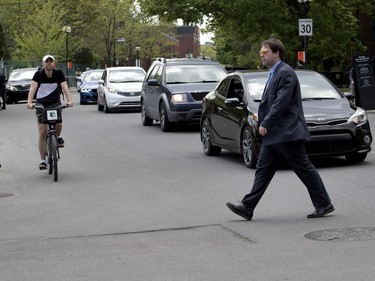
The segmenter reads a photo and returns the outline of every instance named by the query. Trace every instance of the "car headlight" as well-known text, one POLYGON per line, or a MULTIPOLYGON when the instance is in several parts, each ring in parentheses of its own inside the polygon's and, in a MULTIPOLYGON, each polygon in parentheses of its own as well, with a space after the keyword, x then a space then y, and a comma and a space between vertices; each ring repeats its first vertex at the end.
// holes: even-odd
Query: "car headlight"
POLYGON ((17 90, 14 86, 10 85, 6 85, 6 89, 10 91, 17 91, 17 90))
POLYGON ((109 86, 107 89, 108 89, 108 92, 113 93, 117 93, 117 89, 109 86))
POLYGON ((363 123, 367 122, 368 118, 365 110, 359 107, 355 110, 357 111, 350 117, 348 121, 351 122, 352 122, 357 125, 363 124, 363 123))
POLYGON ((187 102, 187 95, 185 94, 174 94, 176 95, 172 95, 171 100, 171 102, 176 103, 187 102))

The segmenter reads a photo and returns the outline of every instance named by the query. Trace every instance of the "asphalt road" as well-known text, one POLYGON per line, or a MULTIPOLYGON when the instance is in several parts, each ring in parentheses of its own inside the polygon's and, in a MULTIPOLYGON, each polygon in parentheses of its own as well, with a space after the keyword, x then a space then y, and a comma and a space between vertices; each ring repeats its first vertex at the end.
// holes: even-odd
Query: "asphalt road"
MULTIPOLYGON (((319 219, 305 219, 313 209, 306 190, 294 173, 285 169, 278 172, 257 208, 252 221, 245 221, 228 210, 224 203, 239 199, 250 190, 255 171, 245 168, 240 156, 227 152, 218 157, 207 157, 202 153, 198 128, 179 128, 176 132, 162 133, 158 124, 143 128, 139 112, 124 112, 108 114, 98 112, 95 105, 79 106, 78 95, 74 94, 76 106, 63 112, 65 128, 63 134, 67 146, 61 150, 59 182, 54 182, 49 174, 38 170, 37 135, 34 112, 26 109, 26 104, 9 105, 6 110, 0 112, 0 225, 0 280, 57 281, 107 280, 168 281, 288 280, 292 281, 315 280, 365 281, 374 279, 375 241, 375 194, 374 177, 375 155, 372 151, 364 163, 349 165, 344 158, 315 162, 337 210, 329 216, 319 219)), ((369 112, 372 129, 375 133, 375 112, 369 112)))

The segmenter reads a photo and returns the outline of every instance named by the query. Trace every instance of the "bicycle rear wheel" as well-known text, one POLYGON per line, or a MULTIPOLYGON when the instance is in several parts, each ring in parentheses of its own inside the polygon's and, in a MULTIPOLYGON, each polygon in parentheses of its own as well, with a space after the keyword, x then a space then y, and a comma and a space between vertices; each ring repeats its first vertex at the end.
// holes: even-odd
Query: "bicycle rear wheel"
POLYGON ((58 154, 57 139, 58 138, 54 137, 52 139, 52 159, 51 163, 53 166, 54 181, 58 181, 58 154))

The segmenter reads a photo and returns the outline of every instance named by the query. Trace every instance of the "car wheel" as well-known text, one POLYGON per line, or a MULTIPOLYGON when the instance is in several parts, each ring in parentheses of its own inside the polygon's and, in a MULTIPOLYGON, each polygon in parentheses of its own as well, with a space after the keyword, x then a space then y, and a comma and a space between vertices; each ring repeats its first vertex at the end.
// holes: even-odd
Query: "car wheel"
POLYGON ((110 113, 111 111, 108 106, 107 103, 105 96, 104 99, 104 108, 103 108, 105 113, 110 113))
POLYGON ((202 147, 205 154, 209 156, 214 156, 219 155, 221 151, 221 147, 213 145, 211 142, 210 127, 208 119, 204 119, 201 129, 201 137, 202 147))
POLYGON ((100 104, 99 99, 97 101, 97 107, 98 111, 103 111, 104 107, 104 106, 100 104))
POLYGON ((1 98, 2 100, 2 109, 6 109, 7 100, 6 99, 7 97, 5 93, 4 93, 1 98))
POLYGON ((254 168, 256 167, 257 159, 255 154, 254 149, 253 139, 251 133, 251 128, 248 126, 246 126, 243 131, 241 137, 241 151, 242 155, 245 165, 249 168, 254 168))
POLYGON ((141 112, 142 124, 145 126, 151 126, 153 123, 153 119, 152 119, 147 116, 146 109, 146 105, 145 107, 144 102, 142 99, 141 104, 141 112))
POLYGON ((160 111, 159 109, 160 117, 160 126, 162 131, 164 132, 168 132, 172 130, 172 123, 169 121, 164 102, 161 102, 160 105, 160 111))
POLYGON ((349 161, 354 163, 355 162, 361 162, 365 160, 367 156, 367 153, 353 153, 345 155, 345 158, 349 161))

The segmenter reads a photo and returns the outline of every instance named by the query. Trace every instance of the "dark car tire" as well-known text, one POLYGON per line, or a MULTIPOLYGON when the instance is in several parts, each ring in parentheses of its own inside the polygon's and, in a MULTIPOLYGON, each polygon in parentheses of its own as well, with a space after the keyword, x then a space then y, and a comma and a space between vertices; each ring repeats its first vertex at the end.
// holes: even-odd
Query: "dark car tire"
POLYGON ((204 119, 203 123, 202 121, 201 132, 201 141, 203 150, 206 155, 211 156, 216 156, 220 154, 221 152, 221 147, 213 145, 211 141, 211 138, 210 127, 208 119, 204 119))
POLYGON ((349 154, 345 155, 345 157, 349 162, 353 162, 353 163, 357 162, 361 162, 365 160, 367 156, 367 153, 351 153, 353 154, 349 154))
POLYGON ((97 107, 98 111, 103 111, 104 107, 104 106, 100 104, 99 99, 97 101, 97 107))
POLYGON ((81 96, 80 98, 80 105, 88 104, 86 103, 88 102, 83 101, 81 96))
POLYGON ((107 103, 105 96, 104 99, 104 108, 103 109, 105 113, 110 113, 111 111, 108 106, 107 103))
POLYGON ((2 96, 0 96, 0 110, 5 109, 6 109, 6 102, 2 96))
POLYGON ((241 136, 241 153, 246 167, 251 168, 256 168, 257 160, 257 158, 254 149, 254 144, 251 132, 251 128, 247 125, 243 130, 241 136))
POLYGON ((169 120, 168 116, 164 102, 161 102, 160 105, 159 113, 160 115, 160 127, 163 132, 168 132, 172 130, 173 126, 172 124, 169 120))
POLYGON ((142 99, 141 106, 141 114, 142 122, 143 126, 151 126, 153 123, 153 119, 152 119, 147 116, 146 107, 144 104, 144 102, 142 99))

